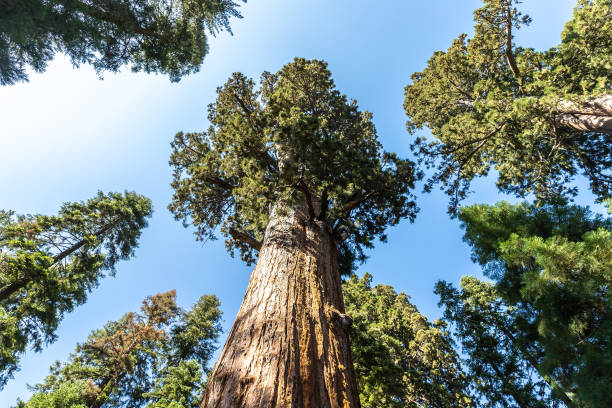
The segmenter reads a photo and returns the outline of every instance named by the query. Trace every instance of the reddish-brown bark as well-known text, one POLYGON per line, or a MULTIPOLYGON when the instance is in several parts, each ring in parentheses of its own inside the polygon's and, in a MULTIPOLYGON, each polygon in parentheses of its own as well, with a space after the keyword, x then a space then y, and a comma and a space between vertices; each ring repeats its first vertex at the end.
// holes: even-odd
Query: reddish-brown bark
POLYGON ((337 248, 328 226, 308 216, 308 210, 273 214, 267 228, 265 238, 256 267, 253 271, 242 305, 208 384, 200 408, 258 407, 275 408, 279 407, 312 408, 351 408, 360 407, 348 336, 349 319, 345 316, 337 258, 337 248))

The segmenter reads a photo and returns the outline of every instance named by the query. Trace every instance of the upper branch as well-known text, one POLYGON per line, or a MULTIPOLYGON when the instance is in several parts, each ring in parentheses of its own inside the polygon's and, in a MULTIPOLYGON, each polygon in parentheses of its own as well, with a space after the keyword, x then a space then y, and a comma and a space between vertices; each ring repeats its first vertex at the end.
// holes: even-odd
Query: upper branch
POLYGON ((231 226, 228 231, 228 232, 233 239, 243 242, 250 246, 252 248, 258 251, 261 249, 262 243, 249 234, 243 231, 241 231, 231 226))
POLYGON ((505 50, 506 58, 512 72, 518 81, 521 82, 520 76, 520 72, 513 53, 512 50, 512 12, 509 4, 505 7, 506 21, 506 27, 505 50))
POLYGON ((310 219, 315 219, 315 212, 314 205, 310 191, 305 181, 301 177, 295 185, 294 183, 294 187, 299 191, 303 193, 305 197, 309 212, 310 219))
POLYGON ((349 200, 350 201, 346 202, 342 208, 343 213, 344 212, 349 212, 355 208, 366 200, 373 195, 376 191, 377 190, 373 190, 365 194, 357 193, 359 194, 353 194, 349 200))

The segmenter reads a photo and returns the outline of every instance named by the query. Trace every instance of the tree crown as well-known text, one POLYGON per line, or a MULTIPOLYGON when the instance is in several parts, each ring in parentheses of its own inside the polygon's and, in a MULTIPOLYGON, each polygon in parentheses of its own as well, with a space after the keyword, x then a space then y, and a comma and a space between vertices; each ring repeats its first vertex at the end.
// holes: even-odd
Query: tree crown
POLYGON ((86 342, 79 344, 66 363, 55 362, 44 382, 34 387, 36 392, 29 401, 20 403, 19 407, 33 408, 50 405, 56 401, 70 398, 75 407, 80 407, 79 403, 89 407, 140 407, 144 406, 159 407, 193 408, 197 407, 204 380, 217 338, 221 331, 219 301, 214 295, 203 295, 191 310, 184 310, 176 305, 176 291, 167 292, 147 297, 143 302, 140 312, 127 313, 118 320, 109 322, 102 328, 92 332, 86 342))
POLYGON ((371 114, 359 111, 357 103, 337 91, 325 61, 296 59, 274 74, 266 72, 261 77, 261 87, 256 88, 254 81, 239 73, 234 74, 217 92, 217 100, 209 106, 210 129, 201 133, 178 133, 172 143, 173 151, 170 162, 174 170, 173 186, 175 193, 170 208, 177 218, 195 224, 199 239, 213 238, 216 227, 220 226, 230 252, 237 248, 245 261, 251 262, 264 237, 271 209, 281 203, 287 208, 301 200, 307 206, 310 219, 326 222, 341 244, 340 251, 345 271, 350 271, 355 259, 364 259, 363 247, 371 247, 374 237, 385 239, 384 231, 387 226, 396 224, 403 218, 414 219, 417 209, 411 190, 419 176, 412 162, 383 151, 377 137, 371 114))
POLYGON ((128 63, 133 71, 168 73, 172 81, 177 81, 184 75, 198 71, 204 57, 208 52, 207 32, 213 35, 224 29, 230 31, 229 22, 230 17, 240 17, 237 1, 229 0, 128 0, 85 1, 81 0, 4 0, 0 5, 0 86, 27 80, 26 66, 41 73, 57 51, 67 54, 75 66, 85 63, 92 64, 99 75, 103 71, 116 71, 128 63))
POLYGON ((437 183, 451 197, 449 211, 454 214, 460 200, 468 196, 470 183, 474 178, 487 175, 493 169, 498 172, 497 185, 500 190, 522 196, 533 193, 541 200, 560 195, 572 196, 577 191, 569 183, 575 175, 581 172, 590 180, 592 191, 601 199, 609 198, 612 179, 609 170, 612 164, 612 101, 610 76, 612 63, 612 3, 608 0, 578 0, 573 17, 564 28, 561 45, 544 51, 514 46, 513 31, 531 22, 515 6, 516 0, 484 0, 483 7, 475 11, 475 35, 470 40, 465 33, 456 39, 448 50, 435 52, 424 71, 412 74, 413 83, 405 88, 404 108, 408 116, 407 128, 411 134, 424 127, 428 127, 436 140, 428 143, 424 136, 416 139, 412 147, 420 161, 437 170, 425 185, 428 192, 437 183))
POLYGON ((85 301, 90 290, 95 287, 107 272, 114 276, 116 263, 133 255, 143 228, 152 212, 150 200, 131 192, 99 194, 86 202, 65 203, 56 215, 16 215, 12 212, 0 211, 0 320, 0 334, 6 341, 0 356, 0 387, 5 383, 17 367, 19 357, 29 345, 39 352, 43 345, 54 340, 57 327, 63 316, 85 301))

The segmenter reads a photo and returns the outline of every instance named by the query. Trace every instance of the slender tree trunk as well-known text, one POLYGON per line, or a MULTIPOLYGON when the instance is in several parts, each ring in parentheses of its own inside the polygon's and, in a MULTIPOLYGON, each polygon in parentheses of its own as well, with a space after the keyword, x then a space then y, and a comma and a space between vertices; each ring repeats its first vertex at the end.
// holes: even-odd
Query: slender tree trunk
POLYGON ((252 273, 242 305, 204 393, 200 408, 260 407, 273 408, 281 407, 302 408, 356 408, 360 406, 348 338, 349 318, 345 316, 337 258, 337 247, 325 223, 309 219, 307 210, 303 209, 281 213, 273 211, 256 267, 252 273))

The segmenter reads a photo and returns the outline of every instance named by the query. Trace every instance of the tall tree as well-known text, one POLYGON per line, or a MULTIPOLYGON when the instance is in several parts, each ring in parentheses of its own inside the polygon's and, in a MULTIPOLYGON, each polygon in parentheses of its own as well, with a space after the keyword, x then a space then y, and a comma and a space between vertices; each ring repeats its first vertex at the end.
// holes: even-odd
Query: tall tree
POLYGON ((104 71, 117 71, 123 65, 129 65, 133 71, 168 73, 172 81, 178 81, 182 76, 198 71, 204 57, 208 52, 207 32, 213 35, 224 29, 230 31, 229 21, 231 17, 240 17, 237 1, 231 0, 100 0, 2 0, 0 4, 0 86, 28 80, 26 67, 41 72, 45 70, 48 63, 58 51, 68 55, 74 65, 91 64, 100 75, 104 71))
POLYGON ((56 362, 45 381, 35 387, 36 392, 29 401, 19 403, 18 408, 94 408, 117 407, 133 408, 146 406, 150 407, 195 408, 199 403, 204 376, 208 369, 208 363, 215 349, 215 342, 221 330, 219 303, 215 296, 205 295, 188 312, 176 306, 175 290, 146 298, 139 313, 128 313, 117 321, 109 322, 101 330, 95 330, 83 344, 79 344, 67 363, 56 362))
POLYGON ((366 274, 360 279, 354 274, 342 284, 347 313, 353 320, 350 334, 352 355, 354 359, 361 402, 364 408, 420 408, 473 407, 473 402, 468 394, 468 380, 463 372, 460 359, 454 348, 454 343, 444 321, 429 322, 410 301, 405 293, 396 293, 392 286, 384 285, 371 286, 372 275, 366 274))
POLYGON ((463 208, 458 215, 466 229, 465 240, 472 246, 474 260, 484 266, 485 274, 495 282, 487 283, 472 277, 463 277, 460 291, 445 282, 438 282, 436 289, 446 310, 445 316, 454 323, 468 357, 468 366, 474 376, 479 378, 478 387, 495 406, 537 407, 555 405, 557 400, 569 407, 606 407, 612 404, 609 390, 612 385, 612 322, 612 304, 609 290, 612 279, 612 221, 592 214, 585 208, 557 204, 540 207, 524 204, 513 205, 501 203, 494 206, 480 205, 463 208))
POLYGON ((359 400, 348 340, 348 321, 345 317, 340 275, 352 271, 355 262, 365 259, 363 249, 372 246, 375 238, 385 240, 384 229, 404 218, 414 219, 417 209, 410 192, 417 176, 412 162, 382 151, 369 112, 359 112, 356 101, 350 101, 336 89, 325 61, 296 59, 275 74, 262 74, 260 89, 253 81, 236 72, 219 90, 216 102, 209 106, 210 129, 202 133, 178 133, 174 140, 170 163, 174 170, 174 198, 170 208, 179 220, 195 225, 199 239, 212 238, 219 226, 230 252, 237 250, 245 261, 252 262, 258 257, 244 300, 204 395, 201 407, 247 406, 252 407, 358 407, 359 400))
POLYGON ((88 294, 107 273, 114 276, 116 263, 133 255, 141 232, 152 212, 150 200, 131 192, 105 194, 101 193, 86 202, 65 203, 56 216, 32 215, 16 215, 11 212, 0 211, 0 339, 0 386, 4 385, 18 367, 20 357, 28 346, 39 352, 45 344, 56 340, 55 332, 63 316, 85 301, 88 294))
POLYGON ((420 161, 437 170, 425 185, 428 191, 437 183, 451 196, 449 211, 455 213, 458 203, 468 194, 470 182, 477 177, 486 175, 494 168, 498 174, 497 185, 500 190, 522 196, 532 193, 541 198, 577 192, 567 183, 581 171, 589 180, 592 191, 602 200, 611 196, 612 176, 610 169, 612 165, 612 0, 578 0, 573 17, 563 29, 561 45, 544 51, 514 46, 514 31, 531 21, 514 6, 518 0, 484 0, 484 6, 475 11, 475 35, 470 39, 464 34, 458 37, 447 51, 435 52, 424 71, 413 74, 413 83, 405 88, 404 108, 408 116, 407 128, 412 134, 427 126, 436 140, 428 143, 425 137, 418 137, 412 146, 420 161))

